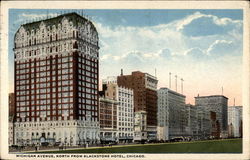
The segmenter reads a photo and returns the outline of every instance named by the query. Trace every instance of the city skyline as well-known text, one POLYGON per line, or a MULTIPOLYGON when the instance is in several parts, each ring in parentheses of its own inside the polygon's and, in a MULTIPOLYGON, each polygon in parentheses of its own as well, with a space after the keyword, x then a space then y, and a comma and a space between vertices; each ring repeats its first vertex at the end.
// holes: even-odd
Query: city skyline
MULTIPOLYGON (((84 10, 84 15, 89 15, 97 28, 100 38, 100 81, 108 76, 118 76, 122 67, 126 76, 133 71, 139 70, 145 72, 155 75, 155 68, 157 77, 159 81, 159 87, 169 87, 169 72, 172 72, 172 85, 171 89, 175 91, 175 75, 184 79, 184 90, 183 94, 187 96, 186 102, 194 104, 194 97, 198 95, 217 95, 222 93, 222 86, 224 95, 229 98, 229 105, 233 105, 233 99, 236 98, 236 105, 241 105, 242 47, 242 10, 84 10)), ((12 42, 14 35, 20 24, 27 20, 41 17, 46 18, 47 14, 52 15, 60 14, 60 10, 15 10, 11 9, 9 13, 10 17, 9 41, 12 42)), ((9 56, 9 60, 10 74, 13 73, 13 57, 9 56)), ((10 75, 10 92, 13 91, 13 76, 10 75)), ((177 91, 181 93, 181 82, 179 78, 177 91)), ((9 44, 9 52, 12 53, 13 43, 9 44)), ((67 12, 79 11, 82 10, 67 10, 67 12)))

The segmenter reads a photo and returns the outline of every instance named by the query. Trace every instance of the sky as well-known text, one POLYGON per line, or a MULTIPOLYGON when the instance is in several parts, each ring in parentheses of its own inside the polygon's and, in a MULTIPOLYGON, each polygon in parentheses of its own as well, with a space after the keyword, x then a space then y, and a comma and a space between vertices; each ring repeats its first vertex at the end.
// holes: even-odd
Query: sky
POLYGON ((229 98, 229 105, 234 105, 234 98, 237 105, 242 105, 242 97, 241 93, 243 44, 243 10, 186 10, 164 10, 113 10, 92 10, 68 10, 26 9, 9 9, 9 74, 10 84, 9 90, 13 93, 13 77, 14 73, 13 64, 14 59, 13 50, 13 41, 15 32, 17 31, 21 24, 58 15, 63 13, 74 12, 82 13, 86 16, 89 17, 96 27, 99 34, 99 40, 100 48, 99 52, 100 62, 100 81, 108 76, 118 76, 122 68, 124 74, 129 75, 133 71, 141 71, 157 76, 158 82, 158 88, 163 87, 167 87, 176 91, 175 75, 177 75, 177 92, 181 92, 181 78, 184 79, 183 84, 183 94, 186 95, 186 103, 194 104, 194 98, 199 94, 200 96, 217 95, 221 95, 223 90, 223 95, 229 98), (169 84, 169 74, 171 71, 171 88, 169 84))

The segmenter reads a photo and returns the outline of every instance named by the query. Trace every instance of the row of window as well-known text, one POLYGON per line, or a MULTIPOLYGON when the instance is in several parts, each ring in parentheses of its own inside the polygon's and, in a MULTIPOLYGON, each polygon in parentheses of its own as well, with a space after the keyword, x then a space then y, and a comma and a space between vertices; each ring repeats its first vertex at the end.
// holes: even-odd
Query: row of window
MULTIPOLYGON (((135 130, 132 128, 119 128, 119 131, 130 131, 131 132, 135 130)), ((133 126, 132 123, 131 126, 133 126)), ((120 124, 120 126, 121 126, 121 125, 120 124)))
POLYGON ((62 92, 68 92, 73 90, 73 86, 72 85, 68 86, 64 86, 60 87, 58 85, 57 88, 54 88, 50 89, 51 88, 43 89, 38 89, 34 90, 36 89, 29 90, 29 86, 28 85, 26 86, 17 86, 17 95, 29 95, 30 93, 33 94, 41 94, 53 92, 56 92, 56 89, 57 89, 58 92, 64 91, 62 92))

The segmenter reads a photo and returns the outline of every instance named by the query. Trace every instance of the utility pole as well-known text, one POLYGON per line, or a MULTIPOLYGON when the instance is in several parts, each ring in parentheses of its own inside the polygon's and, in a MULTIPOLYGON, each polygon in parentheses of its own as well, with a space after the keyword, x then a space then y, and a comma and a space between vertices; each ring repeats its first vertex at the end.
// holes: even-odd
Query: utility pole
POLYGON ((183 95, 183 83, 184 79, 182 77, 181 80, 181 91, 183 95))
POLYGON ((169 87, 171 90, 171 72, 169 72, 169 87))
POLYGON ((176 93, 177 91, 177 80, 178 76, 176 75, 175 74, 176 82, 176 93))

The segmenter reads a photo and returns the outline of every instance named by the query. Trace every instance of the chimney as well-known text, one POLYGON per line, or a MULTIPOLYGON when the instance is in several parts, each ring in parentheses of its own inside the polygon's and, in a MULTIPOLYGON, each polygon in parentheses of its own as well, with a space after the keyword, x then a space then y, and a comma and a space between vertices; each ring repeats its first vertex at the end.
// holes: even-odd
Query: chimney
POLYGON ((123 69, 121 69, 121 76, 123 76, 123 69))

